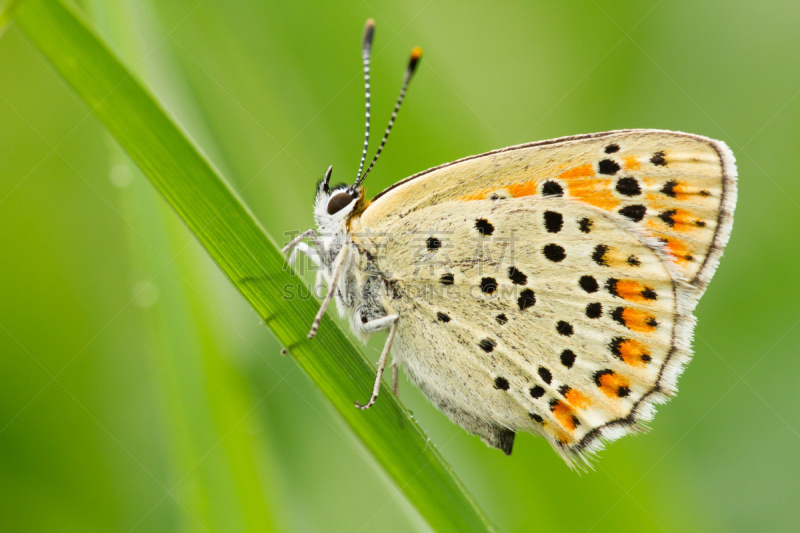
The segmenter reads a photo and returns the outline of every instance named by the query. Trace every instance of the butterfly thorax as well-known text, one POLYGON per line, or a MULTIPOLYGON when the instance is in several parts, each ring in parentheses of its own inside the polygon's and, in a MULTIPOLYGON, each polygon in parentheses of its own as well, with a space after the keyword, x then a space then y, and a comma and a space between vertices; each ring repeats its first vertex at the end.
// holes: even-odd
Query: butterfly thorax
POLYGON ((334 187, 332 191, 326 191, 321 187, 318 191, 315 203, 314 214, 319 236, 314 246, 320 258, 320 265, 329 281, 333 277, 336 257, 343 251, 341 271, 336 283, 337 287, 334 295, 340 315, 349 319, 352 329, 363 341, 371 332, 365 327, 366 323, 391 314, 388 304, 391 300, 389 281, 386 276, 378 267, 375 256, 371 251, 373 240, 369 239, 364 240, 355 238, 351 230, 353 222, 366 207, 367 203, 363 190, 359 188, 353 201, 333 214, 329 213, 329 206, 333 197, 337 194, 344 194, 341 188, 334 187))

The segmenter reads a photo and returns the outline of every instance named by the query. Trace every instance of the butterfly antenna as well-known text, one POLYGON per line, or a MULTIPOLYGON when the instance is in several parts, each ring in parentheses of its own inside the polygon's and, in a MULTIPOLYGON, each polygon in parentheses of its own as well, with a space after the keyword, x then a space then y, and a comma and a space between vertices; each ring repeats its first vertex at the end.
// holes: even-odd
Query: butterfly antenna
POLYGON ((363 175, 359 174, 360 176, 354 185, 355 188, 360 185, 376 163, 385 145, 393 126, 400 108, 403 102, 408 86, 422 56, 422 49, 416 46, 412 51, 401 89, 393 111, 381 142, 374 157, 369 166, 363 175))
POLYGON ((375 24, 373 19, 368 19, 365 26, 364 33, 362 51, 362 56, 364 75, 366 106, 366 114, 365 137, 364 145, 357 177, 357 181, 362 172, 366 160, 369 142, 370 130, 371 105, 370 101, 371 97, 370 88, 370 58, 375 24))

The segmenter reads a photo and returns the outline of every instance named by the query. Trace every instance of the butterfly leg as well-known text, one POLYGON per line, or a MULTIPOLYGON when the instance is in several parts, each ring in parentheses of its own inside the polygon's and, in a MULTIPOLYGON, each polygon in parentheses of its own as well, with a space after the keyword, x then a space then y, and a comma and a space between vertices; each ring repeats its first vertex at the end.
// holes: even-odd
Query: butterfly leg
POLYGON ((308 336, 309 339, 314 338, 318 329, 323 316, 332 298, 337 287, 337 282, 342 269, 347 252, 346 243, 339 252, 334 261, 331 275, 329 280, 327 293, 315 318, 308 336))
POLYGON ((397 361, 393 359, 392 363, 390 364, 392 371, 392 390, 394 395, 398 397, 398 366, 397 361))
POLYGON ((377 372, 372 394, 370 399, 367 403, 363 405, 358 402, 355 402, 355 406, 362 410, 366 410, 374 404, 379 394, 382 377, 386 364, 391 346, 393 341, 397 326, 397 315, 391 315, 378 320, 384 320, 393 317, 393 321, 390 326, 386 341, 378 362, 377 372))
POLYGON ((359 328, 366 333, 370 334, 390 328, 395 323, 399 317, 399 315, 393 314, 363 322, 359 328))
POLYGON ((285 246, 281 251, 282 253, 286 253, 293 248, 304 239, 311 236, 318 238, 318 235, 314 229, 309 229, 296 237, 285 246))
POLYGON ((315 282, 314 291, 315 295, 319 298, 323 297, 322 287, 324 282, 328 282, 325 271, 324 269, 318 269, 315 282))
POLYGON ((315 267, 319 268, 321 263, 319 255, 315 249, 306 243, 301 242, 296 244, 289 257, 289 265, 294 266, 299 253, 303 253, 314 263, 315 267))
POLYGON ((298 253, 304 253, 314 264, 317 270, 314 291, 315 295, 320 298, 322 297, 322 284, 326 281, 324 269, 320 268, 321 264, 321 260, 319 254, 316 249, 306 243, 300 242, 303 238, 310 237, 318 238, 318 234, 312 228, 294 239, 282 249, 282 253, 286 253, 291 249, 292 251, 289 257, 288 262, 290 266, 294 267, 298 253))

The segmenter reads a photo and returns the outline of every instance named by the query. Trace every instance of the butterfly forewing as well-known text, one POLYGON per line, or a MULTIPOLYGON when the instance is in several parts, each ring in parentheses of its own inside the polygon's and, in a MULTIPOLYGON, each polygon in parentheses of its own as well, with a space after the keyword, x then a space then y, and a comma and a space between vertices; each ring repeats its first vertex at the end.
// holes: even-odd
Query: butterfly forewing
POLYGON ((426 171, 402 181, 378 195, 363 216, 359 225, 377 230, 390 227, 393 220, 423 207, 451 200, 469 201, 534 196, 559 196, 599 208, 638 225, 663 242, 670 253, 679 276, 699 286, 704 286, 712 274, 729 235, 736 195, 734 161, 729 149, 722 143, 694 135, 658 130, 629 130, 563 138, 512 147, 461 160, 426 171))

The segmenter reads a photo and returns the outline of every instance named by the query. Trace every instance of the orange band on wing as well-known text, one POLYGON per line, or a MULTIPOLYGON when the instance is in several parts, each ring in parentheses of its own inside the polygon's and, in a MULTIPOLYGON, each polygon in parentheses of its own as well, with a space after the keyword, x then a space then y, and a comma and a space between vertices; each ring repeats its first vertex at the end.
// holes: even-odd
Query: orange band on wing
POLYGON ((658 217, 673 230, 671 231, 682 232, 689 231, 697 229, 698 225, 696 223, 699 218, 695 215, 684 209, 674 209, 663 211, 658 217))
POLYGON ((487 195, 496 189, 486 188, 479 190, 472 193, 459 198, 459 200, 463 201, 482 200, 486 199, 487 195))
POLYGON ((585 164, 573 168, 561 173, 559 176, 559 178, 567 180, 579 178, 592 177, 595 175, 594 167, 590 164, 585 164))
POLYGON ((619 201, 615 198, 607 185, 601 189, 597 180, 595 178, 595 171, 593 165, 589 164, 584 164, 565 171, 560 174, 559 178, 565 180, 570 195, 586 203, 607 210, 611 210, 615 208, 619 205, 619 201))
POLYGON ((621 314, 620 321, 630 330, 643 333, 649 333, 654 332, 658 324, 655 317, 646 312, 631 308, 624 308, 621 314))
POLYGON ((582 393, 574 389, 570 389, 564 396, 565 400, 570 404, 576 408, 581 409, 588 407, 591 403, 588 397, 582 393))
POLYGON ((611 192, 610 188, 606 187, 602 189, 599 188, 597 180, 592 178, 580 178, 572 180, 568 184, 568 190, 570 195, 586 203, 605 210, 612 210, 619 206, 619 201, 611 192))
POLYGON ((694 259, 688 246, 684 242, 674 238, 669 238, 666 242, 666 248, 672 255, 679 264, 686 264, 694 260, 694 259))
POLYGON ((513 184, 506 187, 509 193, 513 197, 518 197, 534 195, 538 187, 538 181, 534 180, 529 181, 518 184, 513 184))
POLYGON ((637 302, 646 302, 655 300, 658 297, 653 289, 648 287, 643 284, 633 280, 618 280, 615 285, 615 291, 618 296, 628 301, 637 302))
POLYGON ((603 371, 596 379, 599 386, 603 393, 610 398, 618 398, 627 396, 630 392, 629 381, 624 377, 612 371, 603 371))
POLYGON ((574 431, 577 426, 577 421, 571 408, 565 403, 560 401, 557 401, 551 405, 551 410, 555 418, 560 422, 563 427, 569 431, 574 431))
POLYGON ((634 339, 616 338, 612 342, 611 346, 613 354, 620 358, 627 364, 634 367, 644 367, 651 359, 649 351, 646 345, 634 339))
POLYGON ((640 170, 641 166, 640 162, 636 156, 629 156, 623 158, 624 169, 630 171, 636 171, 640 170))

